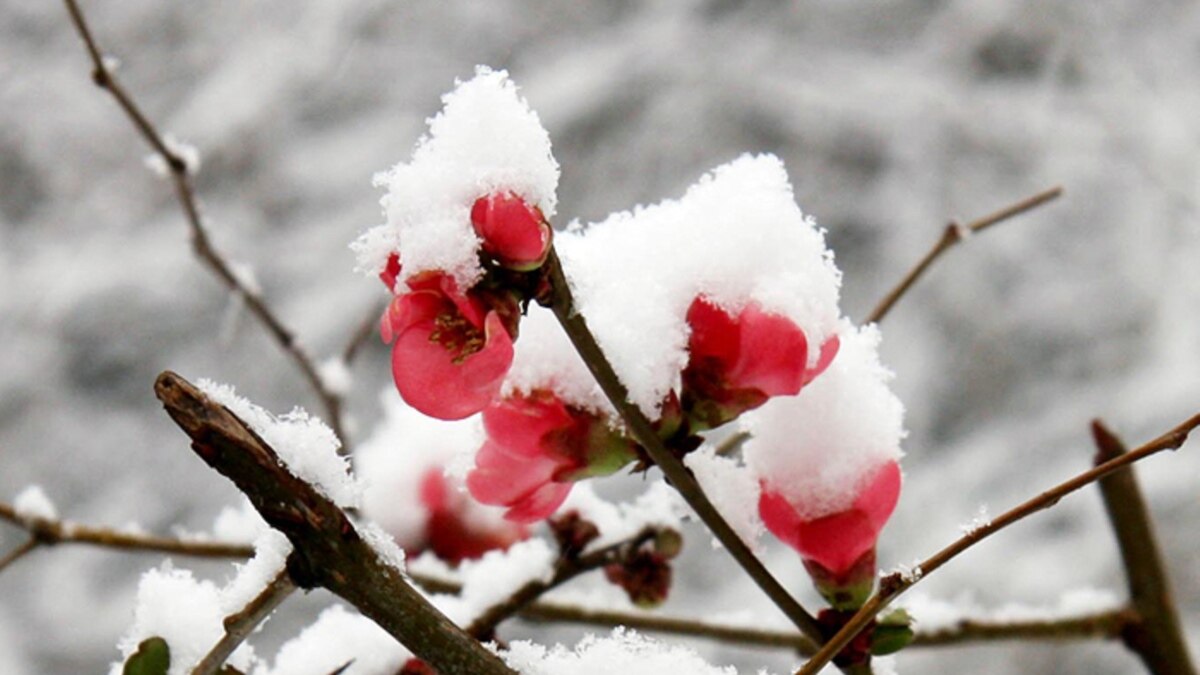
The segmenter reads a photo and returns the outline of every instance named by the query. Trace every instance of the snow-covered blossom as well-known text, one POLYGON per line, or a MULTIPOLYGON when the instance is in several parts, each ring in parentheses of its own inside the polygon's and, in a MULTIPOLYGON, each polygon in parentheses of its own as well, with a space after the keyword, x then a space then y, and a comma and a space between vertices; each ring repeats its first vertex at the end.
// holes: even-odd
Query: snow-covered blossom
POLYGON ((547 517, 565 500, 573 481, 588 477, 609 475, 636 458, 635 445, 597 414, 566 404, 551 391, 537 390, 529 393, 510 395, 484 409, 483 418, 487 439, 476 455, 476 467, 467 478, 467 485, 474 497, 484 503, 508 506, 506 517, 517 522, 532 522, 547 517))
POLYGON ((694 432, 717 427, 735 418, 743 412, 760 406, 773 396, 798 394, 802 387, 826 369, 837 353, 839 343, 836 335, 830 337, 821 345, 816 362, 810 366, 808 358, 809 345, 803 329, 782 315, 764 312, 757 302, 750 302, 734 315, 704 296, 694 299, 687 312, 687 321, 691 331, 688 344, 689 362, 682 375, 683 383, 682 405, 694 432))
POLYGON ((877 352, 879 337, 877 328, 870 326, 857 330, 847 327, 842 331, 840 353, 826 371, 795 397, 775 399, 743 418, 754 437, 745 445, 745 459, 762 484, 759 512, 767 529, 799 552, 821 591, 837 606, 860 602, 873 585, 875 541, 898 500, 901 481, 899 465, 903 408, 887 385, 891 375, 879 362, 877 352))

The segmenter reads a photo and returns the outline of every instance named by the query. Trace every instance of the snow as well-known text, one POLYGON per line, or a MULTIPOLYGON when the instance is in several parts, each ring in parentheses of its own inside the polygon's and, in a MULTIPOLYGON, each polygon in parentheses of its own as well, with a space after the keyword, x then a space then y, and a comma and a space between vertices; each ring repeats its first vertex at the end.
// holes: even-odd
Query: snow
POLYGON ((318 365, 318 372, 321 380, 331 393, 344 397, 351 392, 353 384, 353 376, 347 363, 339 355, 322 361, 318 365))
POLYGON ((13 507, 17 514, 23 518, 54 520, 58 518, 57 508, 39 485, 30 485, 23 489, 14 499, 13 507))
POLYGON ((610 675, 615 672, 624 675, 660 675, 664 672, 680 672, 695 675, 736 675, 736 669, 729 667, 719 667, 708 664, 693 651, 685 647, 654 641, 629 630, 617 628, 607 637, 586 636, 572 651, 561 645, 549 648, 526 641, 513 642, 503 656, 508 664, 524 675, 610 675))
MULTIPOLYGON (((458 595, 435 595, 430 600, 450 619, 461 626, 467 625, 486 610, 506 599, 525 584, 534 581, 550 581, 558 553, 543 539, 534 538, 519 542, 503 551, 493 549, 477 560, 462 561, 456 576, 463 586, 458 595)), ((430 556, 424 556, 419 560, 426 561, 429 570, 438 577, 447 577, 446 568, 432 563, 430 556)))
POLYGON ((314 622, 282 646, 275 658, 272 667, 261 666, 254 670, 254 675, 328 675, 349 662, 354 663, 345 671, 346 675, 387 675, 397 672, 411 654, 390 635, 371 620, 339 604, 326 608, 314 622))
POLYGON ((288 557, 293 549, 287 537, 277 530, 267 530, 254 541, 255 555, 245 563, 234 563, 236 573, 234 577, 221 591, 221 603, 224 613, 228 615, 239 611, 265 589, 284 568, 288 557))
POLYGON ((557 512, 561 514, 574 510, 597 527, 600 535, 589 544, 588 550, 600 548, 634 536, 648 527, 681 531, 683 515, 690 513, 684 501, 674 489, 661 482, 651 483, 647 489, 631 501, 614 503, 601 498, 590 481, 581 481, 575 485, 567 499, 557 512))
POLYGON ((247 498, 242 496, 237 507, 226 506, 219 512, 212 527, 214 539, 221 541, 251 543, 271 529, 247 498))
POLYGON ((375 177, 375 184, 389 191, 381 200, 388 222, 365 233, 354 245, 361 269, 373 275, 382 270, 389 254, 398 250, 402 258, 401 281, 427 270, 442 270, 454 275, 461 288, 469 288, 481 274, 477 254, 479 243, 469 219, 470 208, 477 198, 499 191, 513 192, 541 210, 547 219, 555 214, 559 167, 551 153, 549 136, 539 119, 520 96, 505 71, 479 66, 473 79, 456 82, 456 89, 443 97, 443 110, 428 122, 430 132, 419 141, 410 162, 401 163, 375 177))
MULTIPOLYGON (((840 275, 825 244, 823 232, 798 207, 782 161, 771 155, 744 155, 701 177, 681 198, 618 213, 584 227, 575 224, 555 240, 580 313, 587 317, 588 324, 629 392, 630 400, 653 419, 665 395, 678 386, 679 374, 687 362, 687 308, 699 294, 732 313, 755 299, 766 311, 788 316, 804 330, 811 344, 820 344, 837 329, 840 275)), ((809 361, 816 362, 815 348, 809 361)))
POLYGON ((752 436, 744 446, 744 459, 758 477, 767 479, 789 497, 800 518, 809 520, 848 508, 879 466, 901 458, 900 441, 904 436, 903 421, 904 407, 888 386, 893 374, 878 362, 879 332, 875 325, 855 329, 846 325, 840 333, 841 349, 829 368, 794 397, 778 397, 739 419, 752 436))
MULTIPOLYGON (((363 506, 365 515, 389 533, 403 549, 421 545, 429 511, 420 498, 421 481, 430 469, 442 471, 457 465, 473 466, 473 454, 483 443, 483 432, 477 417, 459 421, 444 421, 426 416, 405 404, 398 396, 394 386, 388 386, 379 394, 384 416, 369 437, 357 447, 355 457, 356 472, 364 485, 363 506)), ((467 499, 459 512, 467 521, 488 528, 502 524, 504 509, 482 505, 467 499)), ((452 472, 445 477, 451 490, 463 491, 462 475, 452 472)))
MULTIPOLYGON (((172 133, 165 133, 162 139, 166 148, 183 161, 188 173, 194 176, 199 171, 201 160, 199 152, 194 146, 178 139, 172 133)), ((144 165, 160 178, 169 178, 171 174, 170 168, 161 154, 156 152, 145 156, 144 165)))
MULTIPOLYGON (((707 444, 684 457, 684 463, 691 471, 713 504, 742 540, 753 550, 757 551, 760 539, 765 532, 765 528, 758 514, 758 505, 760 490, 758 477, 738 458, 717 456, 715 445, 707 444)), ((713 548, 721 548, 720 541, 713 537, 711 541, 713 548)))
POLYGON ((285 467, 295 476, 311 484, 321 493, 343 508, 358 508, 362 497, 362 485, 350 472, 348 460, 336 453, 341 444, 332 431, 321 421, 299 408, 278 417, 238 395, 233 387, 202 379, 198 383, 199 388, 214 401, 227 407, 273 448, 285 467))
POLYGON ((398 545, 395 539, 385 530, 373 521, 365 523, 360 523, 355 526, 357 532, 363 539, 381 558, 383 562, 401 573, 405 571, 406 556, 404 552, 398 545))
POLYGON ((976 514, 970 522, 961 526, 960 530, 965 536, 976 532, 982 528, 989 526, 991 523, 991 519, 986 504, 980 506, 976 514))
POLYGON ((615 411, 551 311, 533 305, 521 322, 519 339, 516 345, 513 363, 503 385, 501 394, 527 393, 539 389, 551 389, 564 401, 579 408, 607 416, 611 423, 617 423, 618 418, 615 411))

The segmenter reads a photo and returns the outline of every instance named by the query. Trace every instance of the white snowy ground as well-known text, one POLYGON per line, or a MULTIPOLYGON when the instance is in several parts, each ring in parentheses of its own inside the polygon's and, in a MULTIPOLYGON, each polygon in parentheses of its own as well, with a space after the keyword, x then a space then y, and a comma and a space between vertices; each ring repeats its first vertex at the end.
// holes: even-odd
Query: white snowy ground
MULTIPOLYGON (((885 567, 924 556, 947 541, 984 506, 993 514, 1088 465, 1087 420, 1101 415, 1136 443, 1200 410, 1200 116, 1200 7, 1188 2, 1046 2, 899 0, 884 3, 554 2, 171 3, 86 1, 99 40, 122 61, 121 76, 161 127, 199 148, 203 160, 197 184, 218 246, 253 269, 271 302, 317 355, 333 354, 382 290, 354 273, 347 242, 381 218, 370 175, 406 157, 442 93, 480 62, 508 69, 549 130, 563 172, 557 220, 599 220, 610 211, 679 194, 701 173, 746 151, 773 151, 786 162, 801 207, 824 225, 845 276, 843 309, 859 319, 936 237, 947 218, 979 215, 1052 184, 1063 184, 1068 194, 1052 206, 968 241, 935 268, 884 324, 883 357, 909 410, 905 492, 879 551, 885 567)), ((277 412, 315 403, 290 364, 189 254, 185 229, 168 185, 143 166, 146 150, 109 99, 90 84, 84 53, 59 4, 3 1, 0 16, 0 497, 12 500, 27 484, 41 484, 64 516, 86 522, 200 530, 236 497, 232 488, 199 464, 151 395, 152 378, 164 368, 236 385, 240 393, 277 412)), ((115 644, 131 620, 137 579, 160 558, 65 547, 39 552, 0 575, 0 673, 98 672, 117 656, 115 644)), ((1090 490, 986 543, 922 583, 914 592, 986 608, 1016 603, 1054 606, 1065 591, 1083 587, 1121 589, 1120 569, 1098 498, 1090 490)), ((1200 443, 1141 466, 1194 650, 1200 652, 1200 443)), ((1136 672, 1136 663, 1117 645, 996 646, 903 653, 899 672, 1136 672)), ((722 554, 693 535, 688 566, 666 610, 770 611, 722 554)), ((355 367, 351 407, 362 433, 379 415, 377 393, 389 379, 385 349, 374 341, 355 367)), ((255 642, 267 655, 317 615, 327 595, 292 602, 255 642)), ((789 655, 698 645, 710 662, 784 671, 789 655)), ((776 546, 771 566, 812 604, 798 561, 776 546)), ((574 643, 583 631, 513 625, 507 635, 574 643)), ((222 581, 230 566, 176 561, 222 581)), ((0 547, 18 544, 20 533, 3 528, 0 547)))

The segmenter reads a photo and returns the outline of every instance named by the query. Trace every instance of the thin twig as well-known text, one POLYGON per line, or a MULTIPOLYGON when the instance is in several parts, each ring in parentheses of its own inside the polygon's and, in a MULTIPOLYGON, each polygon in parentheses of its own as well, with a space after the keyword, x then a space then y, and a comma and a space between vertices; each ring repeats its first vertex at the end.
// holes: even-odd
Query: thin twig
POLYGON ((1193 429, 1200 425, 1200 413, 1157 438, 1132 451, 1098 465, 1011 509, 988 523, 970 531, 921 563, 911 575, 891 574, 881 580, 880 587, 844 626, 798 671, 795 675, 814 675, 864 629, 883 608, 919 581, 964 551, 993 534, 1024 518, 1054 505, 1064 497, 1126 466, 1161 451, 1180 447, 1193 429))
POLYGON ((815 619, 803 608, 773 576, 714 507, 696 480, 684 465, 661 442, 649 421, 638 407, 629 402, 627 390, 619 378, 588 327, 585 319, 576 309, 567 280, 556 251, 552 246, 546 263, 551 285, 551 301, 554 314, 595 379, 632 433, 634 439, 643 446, 651 458, 706 525, 754 581, 801 632, 815 640, 823 639, 821 630, 815 619))
MULTIPOLYGON (((1132 603, 1142 620, 1129 626, 1124 635, 1125 644, 1137 654, 1153 675, 1196 675, 1187 647, 1160 547, 1155 536, 1152 518, 1137 480, 1133 466, 1112 474, 1098 483, 1108 515, 1116 536, 1123 561, 1132 603)), ((1124 455, 1126 451, 1124 443, 1098 419, 1091 424, 1097 451, 1094 461, 1099 464, 1124 455)))
POLYGON ((65 0, 72 22, 85 45, 93 66, 92 78, 96 85, 110 93, 143 138, 163 160, 169 169, 177 197, 190 230, 194 254, 232 291, 242 297, 250 311, 262 324, 280 347, 291 359, 308 382, 325 410, 330 426, 342 443, 344 452, 348 452, 349 442, 342 420, 341 397, 329 388, 312 357, 298 340, 294 332, 281 321, 259 293, 236 273, 227 260, 215 249, 210 240, 199 207, 187 161, 167 145, 163 136, 130 96, 106 61, 76 0, 65 0))
POLYGON ((223 622, 225 633, 217 643, 191 671, 191 675, 215 675, 237 648, 281 603, 297 589, 287 571, 283 568, 261 592, 239 611, 226 617, 223 622))
POLYGON ((302 588, 324 587, 347 601, 443 675, 515 675, 513 670, 447 618, 408 583, 401 570, 361 535, 346 512, 308 483, 289 473, 273 449, 227 408, 207 398, 198 388, 172 372, 163 372, 156 381, 155 392, 174 422, 192 439, 192 449, 207 464, 233 482, 270 526, 286 535, 294 548, 287 567, 293 581, 302 588))
POLYGON ((0 572, 4 571, 8 566, 30 553, 41 545, 42 542, 35 536, 31 536, 27 541, 0 558, 0 572))
POLYGON ((380 317, 386 308, 386 303, 379 303, 372 306, 370 311, 366 314, 347 342, 341 354, 341 360, 348 366, 355 360, 361 348, 376 331, 379 324, 380 317))
POLYGON ((963 239, 964 232, 975 233, 1038 207, 1060 196, 1063 191, 1062 187, 1056 186, 1015 203, 1005 208, 961 226, 953 221, 945 228, 941 237, 933 247, 877 305, 863 323, 880 323, 894 305, 915 283, 940 256, 963 239))
POLYGON ((524 609, 545 593, 580 575, 618 561, 628 556, 641 545, 655 536, 657 528, 646 528, 634 536, 577 557, 562 557, 557 561, 553 574, 549 580, 534 580, 523 585, 508 597, 500 601, 483 612, 466 628, 467 632, 479 639, 489 639, 499 623, 524 609))
POLYGON ((0 518, 26 530, 42 544, 49 545, 64 543, 88 544, 100 547, 131 551, 167 553, 209 558, 248 558, 255 552, 252 546, 225 542, 181 539, 126 532, 107 528, 91 527, 60 520, 26 516, 19 513, 10 504, 0 503, 0 518))

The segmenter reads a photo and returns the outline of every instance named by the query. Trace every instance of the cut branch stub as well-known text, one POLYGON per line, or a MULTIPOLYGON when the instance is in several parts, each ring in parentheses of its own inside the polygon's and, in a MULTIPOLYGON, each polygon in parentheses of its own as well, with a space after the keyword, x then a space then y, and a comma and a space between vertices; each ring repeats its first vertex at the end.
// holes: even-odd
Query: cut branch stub
POLYGON ((289 558, 289 571, 297 584, 303 588, 323 587, 340 596, 385 629, 413 653, 445 674, 514 673, 494 654, 490 652, 446 618, 405 581, 402 574, 360 536, 346 513, 312 486, 289 473, 272 448, 228 409, 208 399, 201 391, 180 376, 168 371, 158 377, 154 390, 171 417, 192 440, 192 449, 210 466, 235 483, 270 526, 284 532, 296 550, 289 558))

